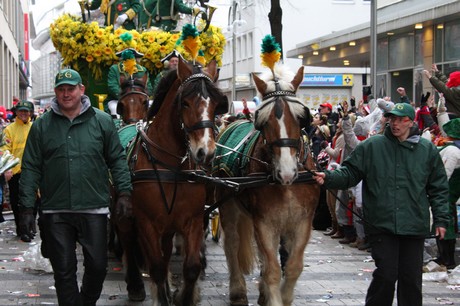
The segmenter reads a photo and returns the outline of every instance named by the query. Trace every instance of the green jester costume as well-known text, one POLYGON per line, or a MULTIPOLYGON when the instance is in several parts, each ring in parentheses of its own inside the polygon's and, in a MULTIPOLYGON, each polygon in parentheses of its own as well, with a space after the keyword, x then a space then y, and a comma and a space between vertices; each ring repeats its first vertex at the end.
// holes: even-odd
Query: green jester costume
POLYGON ((129 30, 136 29, 134 19, 141 9, 141 5, 140 0, 93 0, 90 6, 89 10, 95 10, 99 8, 102 13, 106 16, 105 23, 106 27, 108 25, 122 26, 129 30))

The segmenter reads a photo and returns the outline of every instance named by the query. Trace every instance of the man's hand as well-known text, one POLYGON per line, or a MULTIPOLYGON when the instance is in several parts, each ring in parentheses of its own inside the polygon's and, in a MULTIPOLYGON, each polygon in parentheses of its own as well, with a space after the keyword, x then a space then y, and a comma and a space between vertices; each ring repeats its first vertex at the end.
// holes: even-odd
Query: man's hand
POLYGON ((432 77, 432 74, 427 70, 423 70, 424 75, 428 78, 428 79, 432 77))
POLYGON ((20 232, 24 235, 32 236, 33 235, 29 235, 35 227, 35 218, 33 214, 33 210, 34 209, 30 208, 21 207, 20 210, 20 218, 19 222, 20 232))
POLYGON ((315 179, 318 184, 322 185, 324 184, 324 180, 326 175, 324 172, 314 172, 313 178, 315 179))
POLYGON ((436 230, 435 235, 441 240, 443 240, 445 235, 446 229, 443 227, 436 227, 436 230))
POLYGON ((447 110, 446 106, 445 105, 445 99, 443 95, 444 94, 440 94, 440 97, 438 102, 438 106, 437 110, 438 114, 441 113, 446 112, 447 110))
POLYGON ((432 71, 434 72, 438 72, 439 71, 436 64, 432 64, 432 71))
POLYGON ((406 93, 405 88, 401 87, 399 87, 398 89, 397 87, 397 91, 400 95, 401 96, 406 96, 406 93))
POLYGON ((131 218, 132 218, 133 214, 132 209, 132 204, 131 195, 126 193, 121 193, 118 198, 116 205, 116 213, 119 219, 120 218, 124 217, 131 218))
POLYGON ((128 15, 127 14, 123 14, 119 16, 118 17, 115 22, 115 23, 118 27, 123 25, 126 20, 128 19, 128 15))

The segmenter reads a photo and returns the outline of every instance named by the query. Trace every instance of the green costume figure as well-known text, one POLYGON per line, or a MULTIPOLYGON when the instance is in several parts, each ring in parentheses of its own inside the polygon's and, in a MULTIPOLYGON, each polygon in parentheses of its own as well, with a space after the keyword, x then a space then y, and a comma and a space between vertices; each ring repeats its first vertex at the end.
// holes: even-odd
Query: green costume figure
POLYGON ((114 25, 114 28, 117 28, 121 26, 128 30, 136 29, 134 19, 141 9, 140 0, 93 0, 90 6, 89 10, 95 10, 99 8, 102 13, 106 16, 105 23, 106 26, 110 25, 114 25))
POLYGON ((153 93, 155 93, 159 84, 161 79, 170 71, 176 69, 178 64, 180 53, 176 50, 174 50, 161 60, 164 66, 164 68, 161 72, 157 74, 153 82, 153 93))
POLYGON ((189 14, 189 15, 196 14, 201 10, 197 7, 191 8, 184 4, 183 0, 144 0, 138 16, 139 22, 139 29, 147 29, 153 26, 169 32, 175 30, 176 28, 179 17, 178 13, 189 14))
MULTIPOLYGON (((125 70, 125 61, 121 61, 121 62, 117 64, 113 64, 109 69, 108 76, 108 92, 107 90, 108 95, 104 103, 104 110, 109 113, 114 117, 117 117, 116 108, 120 95, 121 89, 120 83, 123 75, 123 79, 130 79, 132 75, 125 70)), ((136 64, 131 78, 141 80, 147 73, 146 90, 147 94, 151 97, 153 90, 149 75, 149 71, 143 66, 137 63, 136 64)), ((129 48, 117 53, 117 56, 121 57, 132 56, 132 58, 141 58, 144 54, 137 52, 135 49, 129 48)))

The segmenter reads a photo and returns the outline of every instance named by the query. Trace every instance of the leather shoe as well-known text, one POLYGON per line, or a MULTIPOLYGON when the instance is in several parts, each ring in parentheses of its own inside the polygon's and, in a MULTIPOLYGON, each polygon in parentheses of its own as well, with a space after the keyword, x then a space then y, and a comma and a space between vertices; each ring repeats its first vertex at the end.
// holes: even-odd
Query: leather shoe
POLYGON ((337 231, 336 229, 332 228, 331 228, 326 231, 322 233, 327 236, 331 236, 335 234, 337 231))
POLYGON ((336 239, 341 239, 345 237, 343 233, 344 232, 338 231, 333 235, 332 234, 331 238, 336 239))
POLYGON ((343 239, 339 240, 339 243, 342 244, 349 244, 353 242, 355 242, 356 238, 357 237, 346 237, 343 239))
POLYGON ((23 233, 20 237, 20 241, 21 240, 24 242, 31 242, 32 239, 28 236, 30 235, 24 234, 23 233))

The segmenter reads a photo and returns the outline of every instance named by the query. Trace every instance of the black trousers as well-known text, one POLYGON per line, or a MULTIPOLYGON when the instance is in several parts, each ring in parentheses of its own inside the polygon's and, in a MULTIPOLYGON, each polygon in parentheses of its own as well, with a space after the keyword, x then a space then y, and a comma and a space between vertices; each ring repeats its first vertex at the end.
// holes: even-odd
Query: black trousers
POLYGON ((12 211, 13 211, 14 219, 16 227, 16 232, 17 236, 19 236, 23 233, 20 232, 19 221, 20 216, 18 204, 19 202, 19 181, 21 174, 19 173, 14 175, 13 175, 11 179, 8 181, 9 189, 10 203, 12 211))
POLYGON ((55 213, 57 214, 43 214, 40 218, 40 230, 42 231, 43 245, 53 267, 56 291, 59 305, 68 306, 83 306, 95 305, 101 294, 104 280, 107 273, 107 215, 101 214, 55 213), (81 290, 79 290, 77 282, 77 258, 76 253, 77 241, 82 247, 84 259, 83 263, 84 267, 84 271, 81 290))
POLYGON ((366 306, 391 306, 393 302, 396 281, 397 283, 397 298, 398 306, 422 306, 422 275, 423 259, 424 237, 415 237, 401 236, 386 234, 369 236, 369 240, 372 248, 372 256, 375 262, 376 269, 373 273, 373 278, 368 290, 366 298, 366 306))

